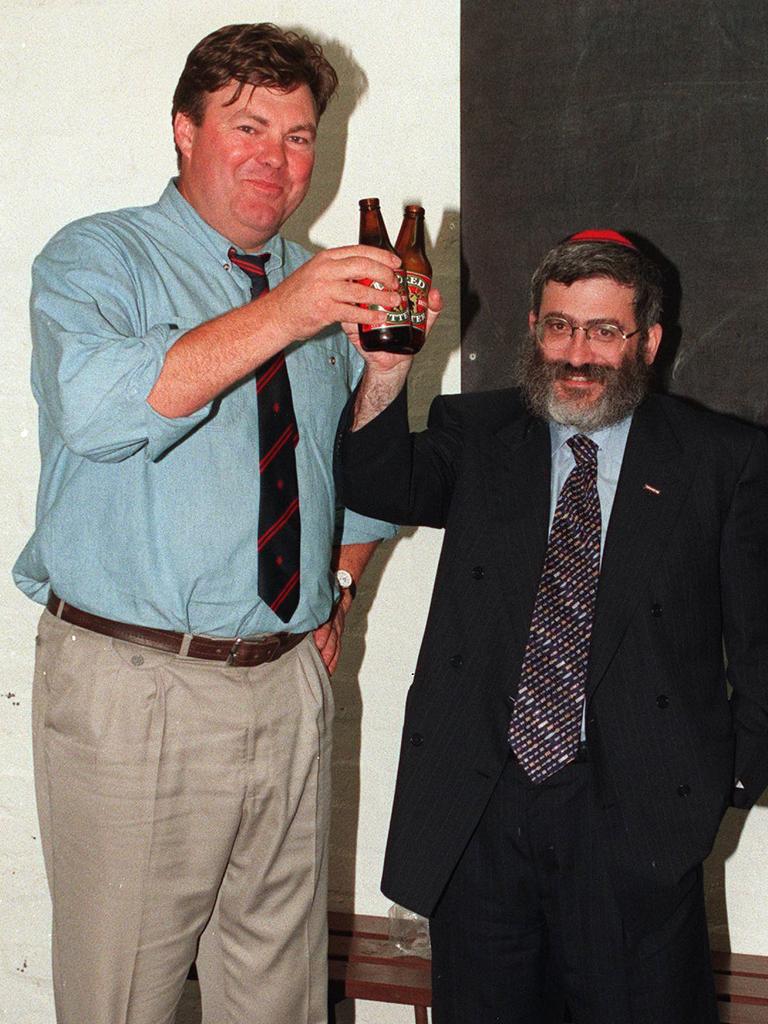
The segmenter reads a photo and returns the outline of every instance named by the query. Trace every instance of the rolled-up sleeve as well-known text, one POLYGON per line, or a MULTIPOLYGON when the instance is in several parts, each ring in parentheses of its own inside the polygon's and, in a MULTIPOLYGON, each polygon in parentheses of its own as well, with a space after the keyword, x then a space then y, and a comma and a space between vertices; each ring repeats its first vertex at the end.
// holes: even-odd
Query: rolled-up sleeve
POLYGON ((207 405, 188 417, 169 419, 158 415, 146 400, 160 372, 167 351, 177 339, 197 324, 175 322, 147 323, 141 296, 141 284, 118 248, 108 237, 76 223, 57 235, 36 260, 33 269, 31 316, 33 349, 32 364, 32 389, 41 408, 69 450, 94 461, 118 462, 144 451, 144 457, 155 460, 210 414, 207 405))
POLYGON ((341 544, 365 543, 378 540, 392 539, 398 533, 397 526, 385 521, 368 517, 347 509, 342 509, 343 523, 341 538, 341 544))

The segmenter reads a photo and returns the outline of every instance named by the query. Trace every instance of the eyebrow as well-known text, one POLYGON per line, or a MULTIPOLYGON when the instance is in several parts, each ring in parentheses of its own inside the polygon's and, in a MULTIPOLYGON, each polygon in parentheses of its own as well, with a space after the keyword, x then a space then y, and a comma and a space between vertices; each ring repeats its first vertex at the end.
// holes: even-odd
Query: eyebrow
MULTIPOLYGON (((582 326, 588 327, 595 326, 599 324, 612 324, 626 330, 627 326, 621 319, 609 316, 602 316, 587 320, 582 326)), ((564 312, 553 310, 539 316, 540 319, 545 319, 551 317, 562 319, 572 324, 574 323, 574 318, 564 312)))
MULTIPOLYGON (((317 133, 317 128, 315 124, 311 122, 303 122, 289 127, 286 134, 292 134, 301 131, 311 134, 314 138, 317 133)), ((263 127, 269 127, 270 123, 269 119, 249 111, 242 111, 237 115, 243 117, 256 123, 263 127)))

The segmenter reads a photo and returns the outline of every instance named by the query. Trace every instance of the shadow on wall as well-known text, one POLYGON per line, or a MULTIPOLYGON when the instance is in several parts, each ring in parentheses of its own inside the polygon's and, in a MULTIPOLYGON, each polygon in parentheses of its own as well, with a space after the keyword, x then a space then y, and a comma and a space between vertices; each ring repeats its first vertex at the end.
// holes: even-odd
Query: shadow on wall
MULTIPOLYGON (((325 40, 313 31, 311 36, 322 45, 324 53, 336 70, 339 78, 339 88, 320 120, 317 155, 310 191, 298 209, 289 220, 286 234, 312 252, 321 250, 310 239, 311 228, 332 204, 338 193, 343 174, 347 145, 349 119, 369 86, 366 74, 348 49, 335 40, 325 40)), ((357 241, 357 209, 350 211, 351 237, 344 242, 351 244, 357 241)), ((293 30, 302 33, 308 31, 299 26, 292 26, 293 30)))

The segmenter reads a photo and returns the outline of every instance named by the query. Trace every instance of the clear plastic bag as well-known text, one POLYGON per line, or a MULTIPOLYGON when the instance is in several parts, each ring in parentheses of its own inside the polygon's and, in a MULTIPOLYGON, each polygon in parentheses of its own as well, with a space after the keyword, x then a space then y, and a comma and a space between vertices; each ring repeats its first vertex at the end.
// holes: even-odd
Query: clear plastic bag
POLYGON ((388 910, 389 926, 389 941, 401 952, 408 955, 427 957, 431 956, 431 950, 428 919, 394 903, 388 910))

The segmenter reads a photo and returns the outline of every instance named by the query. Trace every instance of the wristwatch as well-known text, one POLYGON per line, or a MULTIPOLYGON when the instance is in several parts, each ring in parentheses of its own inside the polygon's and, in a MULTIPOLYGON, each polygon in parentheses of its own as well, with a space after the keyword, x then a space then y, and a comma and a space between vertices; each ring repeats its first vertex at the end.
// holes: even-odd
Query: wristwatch
POLYGON ((338 569, 335 574, 336 580, 339 587, 342 591, 348 591, 352 599, 355 598, 357 589, 355 582, 350 572, 344 569, 338 569))

